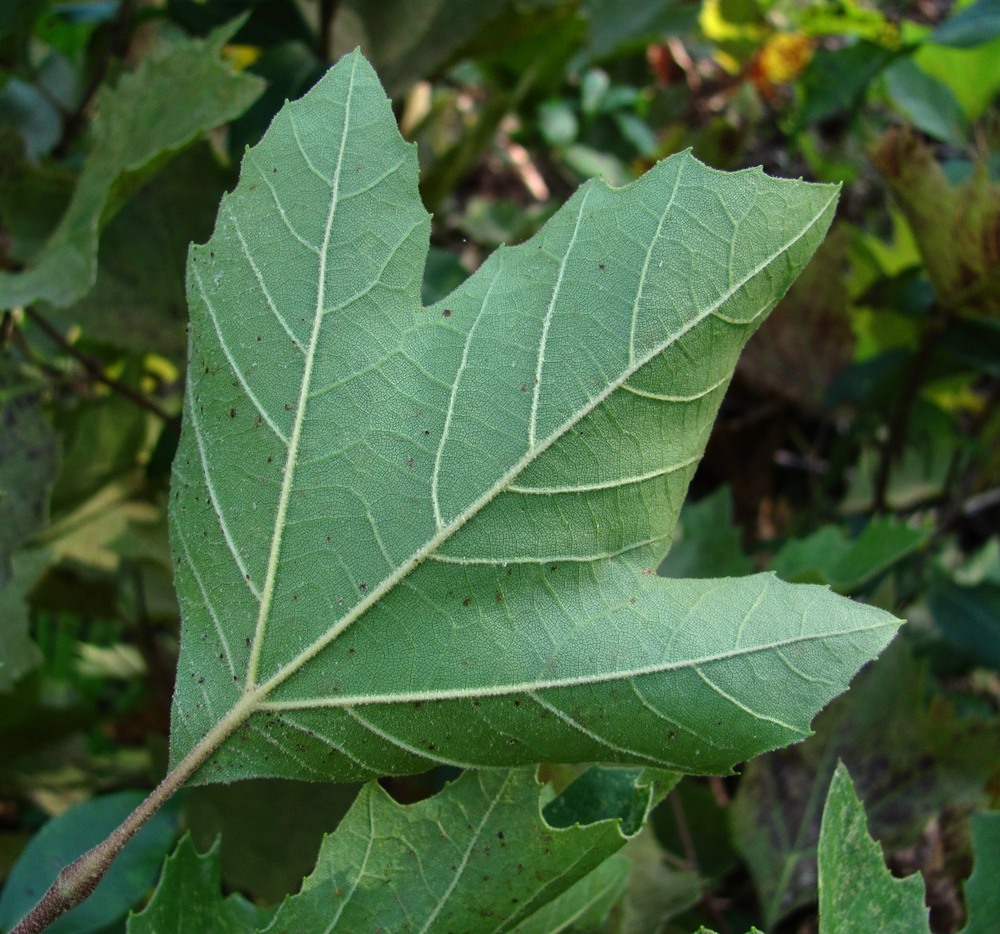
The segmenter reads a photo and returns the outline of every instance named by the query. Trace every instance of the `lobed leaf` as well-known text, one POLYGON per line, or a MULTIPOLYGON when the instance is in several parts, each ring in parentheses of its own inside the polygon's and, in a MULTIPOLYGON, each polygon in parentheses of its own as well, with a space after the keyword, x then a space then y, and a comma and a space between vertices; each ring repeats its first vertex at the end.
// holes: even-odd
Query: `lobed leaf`
POLYGON ((425 309, 419 302, 430 220, 418 199, 416 153, 399 137, 388 102, 371 68, 357 52, 340 61, 301 101, 286 106, 243 164, 240 184, 222 202, 214 235, 190 254, 188 285, 192 316, 184 430, 175 462, 170 516, 183 630, 172 730, 171 761, 197 764, 196 783, 261 775, 340 780, 422 771, 432 765, 507 766, 543 761, 624 761, 684 771, 725 772, 735 762, 807 736, 809 720, 891 637, 899 621, 815 587, 791 587, 768 575, 726 581, 666 581, 654 575, 740 349, 817 247, 833 213, 836 188, 769 179, 757 170, 726 175, 683 154, 664 161, 627 189, 589 182, 527 244, 498 251, 450 297, 425 309))

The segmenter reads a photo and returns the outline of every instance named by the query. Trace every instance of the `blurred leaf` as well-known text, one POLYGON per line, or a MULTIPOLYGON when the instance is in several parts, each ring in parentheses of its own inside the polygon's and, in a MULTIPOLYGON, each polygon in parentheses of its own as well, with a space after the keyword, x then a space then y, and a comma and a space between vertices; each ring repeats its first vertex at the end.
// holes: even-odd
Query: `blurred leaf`
POLYGON ((981 806, 985 799, 984 784, 996 770, 996 750, 1000 744, 1000 721, 959 717, 951 705, 930 695, 925 665, 917 661, 907 640, 898 640, 877 662, 858 677, 848 694, 834 702, 814 723, 816 735, 803 744, 758 758, 747 765, 731 810, 733 838, 752 873, 767 928, 816 899, 816 851, 823 797, 838 760, 842 760, 856 778, 875 836, 890 848, 910 846, 942 807, 959 813, 981 806))
POLYGON ((58 110, 51 100, 33 84, 15 78, 7 81, 0 89, 0 124, 8 124, 17 128, 23 142, 26 156, 34 162, 52 149, 61 137, 62 119, 58 110))
POLYGON ((835 50, 819 48, 806 67, 799 81, 802 97, 799 118, 801 125, 806 126, 818 123, 844 111, 853 116, 875 76, 892 61, 896 54, 892 49, 867 41, 859 41, 835 50))
MULTIPOLYGON (((143 791, 124 791, 92 799, 51 820, 33 837, 10 874, 0 896, 0 925, 9 928, 36 903, 52 882, 61 868, 103 840, 146 797, 143 791)), ((89 934, 123 918, 128 910, 152 886, 175 835, 180 801, 168 802, 142 827, 114 861, 97 887, 87 900, 62 916, 46 929, 50 934, 89 934)))
POLYGON ((178 157, 133 196, 105 230, 100 241, 96 284, 83 300, 62 313, 54 312, 49 318, 65 325, 79 323, 86 338, 117 347, 145 353, 151 349, 173 360, 182 361, 186 348, 187 306, 184 281, 184 270, 189 243, 205 241, 211 233, 219 199, 232 180, 230 173, 221 166, 206 144, 199 144, 178 157))
POLYGON ((976 813, 971 817, 974 862, 972 874, 965 884, 964 890, 968 921, 960 934, 995 934, 997 921, 1000 917, 1000 887, 996 884, 1000 876, 1000 811, 976 813))
POLYGON ((978 120, 993 107, 1000 85, 1000 38, 996 38, 971 48, 952 48, 925 42, 916 49, 911 57, 921 69, 949 87, 960 104, 967 120, 978 120))
POLYGON ((1000 379, 1000 318, 983 315, 965 315, 951 322, 941 341, 941 349, 950 354, 961 364, 989 376, 1000 379))
POLYGON ((979 45, 1000 35, 1000 0, 978 0, 955 12, 935 29, 929 40, 938 44, 959 47, 967 47, 979 45))
POLYGON ((222 881, 226 889, 251 893, 262 904, 273 904, 299 888, 303 878, 313 869, 324 834, 334 830, 357 796, 358 785, 304 782, 270 779, 254 779, 226 785, 205 786, 191 789, 185 797, 185 817, 196 846, 208 849, 218 837, 223 841, 220 860, 222 881))
POLYGON ((930 931, 922 881, 918 874, 905 879, 895 879, 885 865, 881 849, 868 833, 864 809, 857 797, 846 769, 841 762, 834 772, 824 810, 818 850, 818 867, 820 934, 869 934, 874 930, 888 934, 917 934, 922 931, 930 931))
POLYGON ((632 865, 628 886, 620 906, 615 912, 620 918, 614 928, 615 934, 650 934, 661 931, 669 920, 686 911, 702 898, 702 882, 696 872, 672 867, 665 862, 664 853, 650 827, 646 827, 625 845, 622 854, 632 865))
POLYGON ((72 195, 75 176, 63 166, 50 163, 35 165, 24 157, 21 143, 7 130, 0 130, 0 220, 5 228, 9 241, 5 246, 5 254, 18 261, 26 262, 42 247, 60 220, 72 195))
POLYGON ((1000 670, 1000 585, 993 583, 984 583, 973 586, 960 586, 942 579, 932 583, 927 593, 927 599, 935 623, 947 640, 964 651, 975 664, 1000 670))
POLYGON ((362 0, 346 0, 340 6, 336 21, 336 53, 342 54, 359 45, 376 69, 388 95, 392 97, 401 95, 415 80, 427 77, 450 60, 462 45, 485 30, 501 35, 507 30, 497 25, 504 20, 510 0, 488 3, 471 3, 466 0, 383 0, 379 4, 362 0))
POLYGON ((56 411, 55 423, 63 440, 64 454, 52 497, 52 507, 55 515, 62 516, 77 508, 110 481, 121 478, 137 467, 140 451, 146 446, 148 416, 144 410, 119 394, 110 394, 78 405, 56 411))
POLYGON ((455 289, 468 277, 468 273, 453 252, 442 248, 430 246, 424 272, 421 297, 424 304, 433 304, 443 299, 455 289))
POLYGON ((699 3, 682 0, 631 0, 625 4, 617 0, 583 0, 582 11, 588 22, 587 39, 590 56, 594 60, 620 54, 662 40, 663 36, 694 33, 698 27, 699 3))
POLYGON ((49 511, 49 501, 59 461, 59 440, 48 421, 40 405, 38 392, 33 386, 21 382, 5 360, 0 359, 0 429, 2 436, 0 447, 0 589, 11 577, 11 559, 18 547, 47 524, 49 511))
MULTIPOLYGON (((513 770, 480 770, 465 773, 436 796, 406 808, 396 804, 375 783, 368 783, 336 832, 325 840, 315 871, 304 882, 300 893, 285 900, 272 925, 279 930, 313 930, 337 924, 347 930, 403 930, 406 926, 438 924, 448 930, 506 929, 517 925, 581 880, 626 843, 617 815, 630 809, 639 785, 616 786, 623 799, 606 798, 607 812, 598 816, 586 805, 580 819, 593 822, 561 829, 552 827, 539 812, 539 787, 532 767, 513 770), (419 872, 421 885, 413 885, 414 872, 419 872)), ((647 809, 652 791, 645 786, 647 809)), ((643 770, 629 770, 638 779, 643 770)), ((548 808, 561 809, 554 801, 548 808)))
POLYGON ((89 291, 96 274, 99 229, 119 206, 116 199, 161 157, 185 146, 209 130, 241 113, 260 93, 261 83, 251 76, 233 73, 218 55, 235 28, 231 23, 205 40, 179 40, 160 58, 145 58, 136 71, 123 77, 115 89, 103 89, 97 102, 94 141, 68 209, 33 267, 19 273, 0 272, 0 307, 11 308, 42 300, 58 305, 67 305, 89 291))
POLYGON ((825 525, 805 538, 786 542, 773 559, 771 567, 779 576, 788 581, 828 584, 839 593, 851 593, 921 547, 931 536, 933 529, 928 527, 916 528, 890 517, 874 517, 856 539, 850 541, 841 526, 825 525))
POLYGON ((686 578, 737 577, 752 573, 754 566, 742 550, 740 530, 734 524, 731 492, 728 487, 722 487, 700 500, 684 504, 670 550, 659 566, 657 573, 665 577, 686 578))
POLYGON ((130 914, 127 927, 128 934, 193 934, 198 931, 207 934, 247 934, 266 925, 271 913, 254 905, 237 893, 220 899, 219 838, 204 855, 197 852, 189 833, 184 835, 174 851, 166 859, 159 882, 147 906, 139 914, 130 914))
POLYGON ((898 111, 916 127, 925 133, 940 140, 961 145, 968 139, 969 128, 960 104, 948 86, 925 72, 910 57, 895 61, 885 72, 886 87, 891 101, 898 111))

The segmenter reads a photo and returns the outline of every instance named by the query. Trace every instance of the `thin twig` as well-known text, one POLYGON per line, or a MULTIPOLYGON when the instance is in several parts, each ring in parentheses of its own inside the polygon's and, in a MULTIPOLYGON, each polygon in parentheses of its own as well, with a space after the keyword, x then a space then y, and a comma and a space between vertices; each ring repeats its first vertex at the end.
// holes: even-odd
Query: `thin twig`
POLYGON ((78 362, 92 378, 141 407, 154 414, 172 428, 179 432, 181 423, 179 417, 168 412, 156 402, 122 381, 106 375, 99 363, 69 343, 60 331, 33 306, 25 308, 25 315, 44 332, 49 339, 78 362))

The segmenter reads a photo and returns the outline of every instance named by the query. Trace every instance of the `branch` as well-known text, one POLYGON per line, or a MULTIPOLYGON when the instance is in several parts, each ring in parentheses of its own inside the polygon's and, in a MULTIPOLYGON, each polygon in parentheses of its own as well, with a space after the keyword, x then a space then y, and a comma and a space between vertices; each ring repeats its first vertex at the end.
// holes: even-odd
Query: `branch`
POLYGON ((340 0, 320 0, 319 25, 317 47, 317 52, 322 62, 329 63, 332 57, 334 41, 334 35, 333 26, 340 0))
POLYGON ((93 358, 83 353, 65 339, 62 333, 33 306, 25 308, 25 313, 53 343, 80 363, 80 364, 92 378, 155 415, 176 431, 180 431, 180 418, 168 412, 152 399, 136 390, 126 383, 105 374, 101 365, 93 358))

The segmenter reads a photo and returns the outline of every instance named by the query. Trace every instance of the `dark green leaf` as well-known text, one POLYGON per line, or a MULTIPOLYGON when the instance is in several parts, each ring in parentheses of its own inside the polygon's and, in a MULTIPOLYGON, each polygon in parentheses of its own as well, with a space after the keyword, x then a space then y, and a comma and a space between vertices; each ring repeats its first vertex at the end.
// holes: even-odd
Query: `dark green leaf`
POLYGON ((694 503, 687 503, 682 510, 677 531, 669 552, 659 566, 658 573, 666 577, 685 578, 735 577, 751 573, 753 569, 752 563, 742 550, 740 532, 734 523, 731 492, 727 486, 694 503))
POLYGON ((934 30, 930 37, 930 41, 943 45, 966 48, 982 44, 1000 35, 1000 0, 978 0, 957 11, 934 30))
POLYGON ((850 541, 841 527, 830 525, 822 527, 806 538, 787 542, 773 559, 772 568, 784 580, 827 584, 840 593, 852 593, 919 548, 929 540, 932 530, 926 527, 914 527, 889 517, 874 517, 856 539, 850 541))

